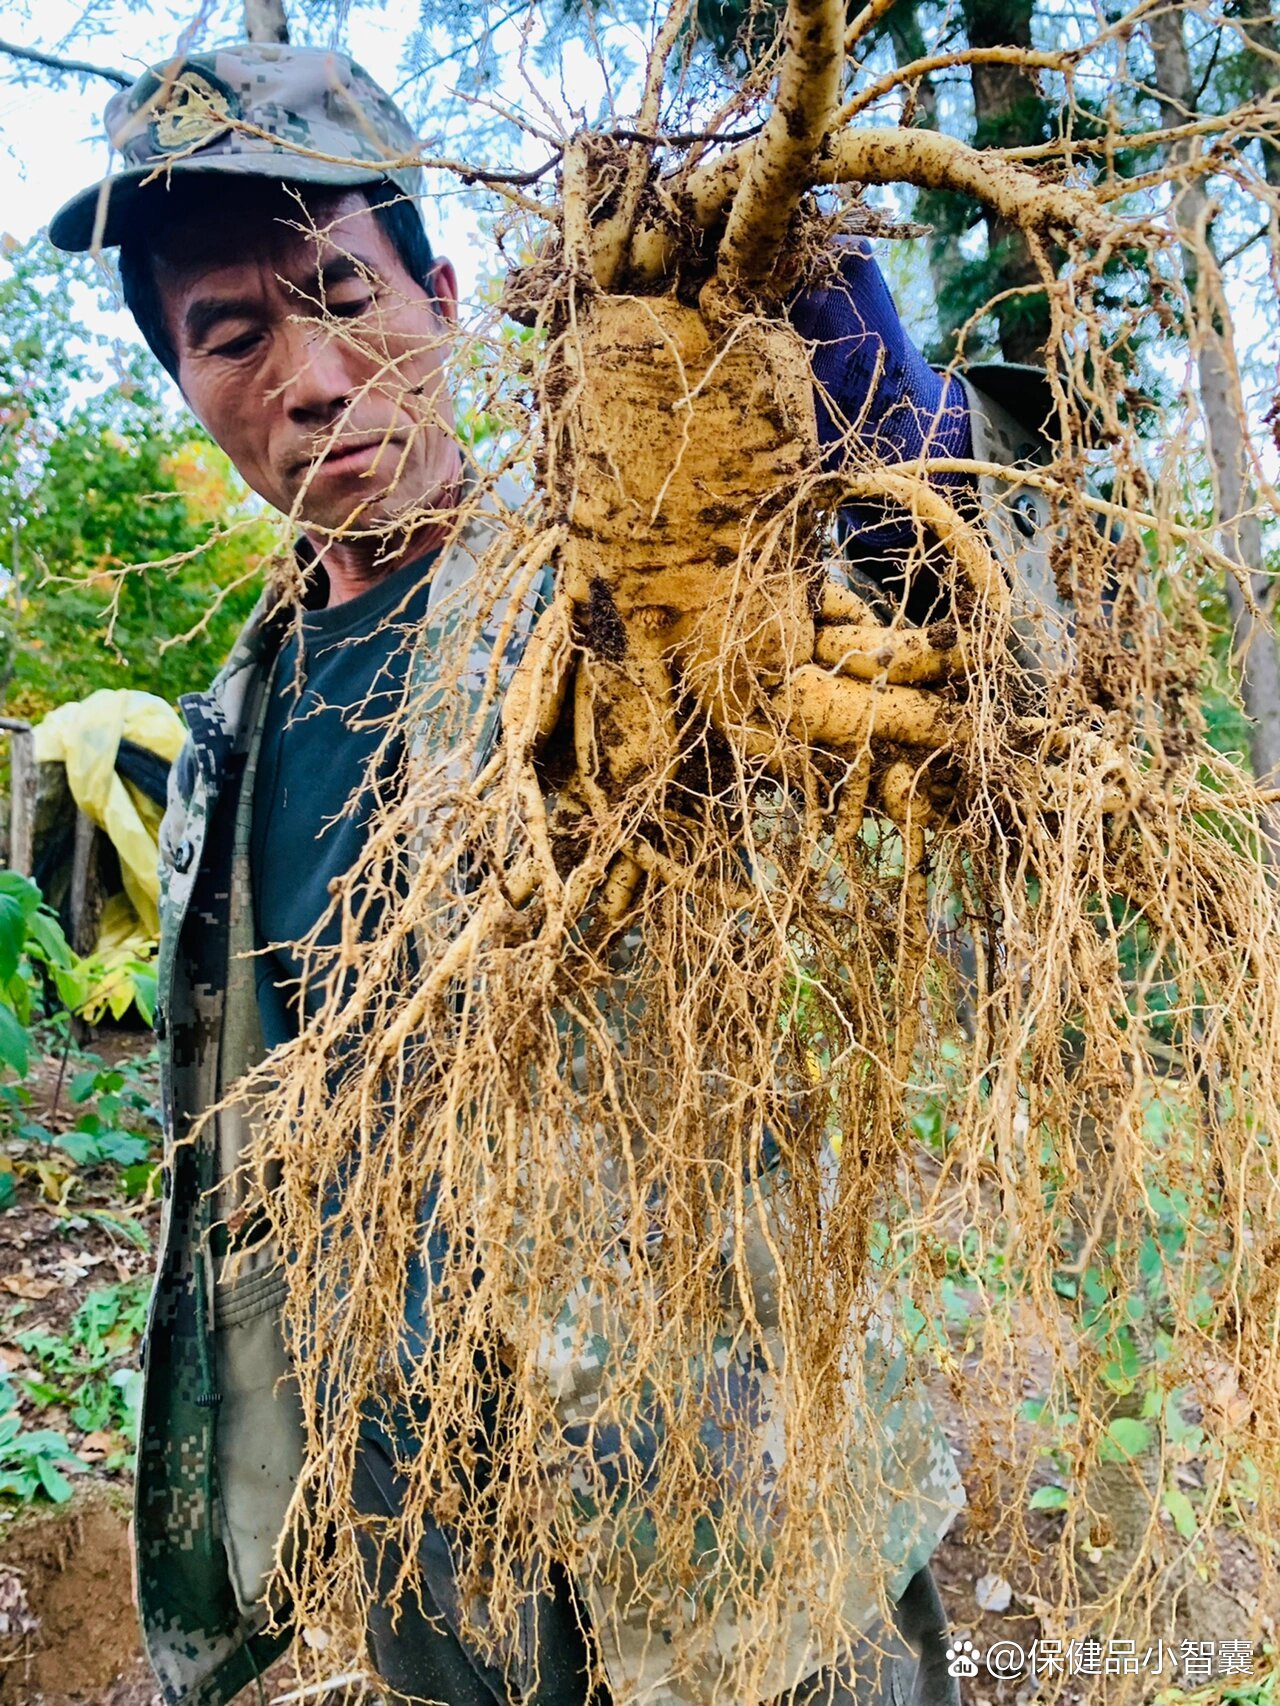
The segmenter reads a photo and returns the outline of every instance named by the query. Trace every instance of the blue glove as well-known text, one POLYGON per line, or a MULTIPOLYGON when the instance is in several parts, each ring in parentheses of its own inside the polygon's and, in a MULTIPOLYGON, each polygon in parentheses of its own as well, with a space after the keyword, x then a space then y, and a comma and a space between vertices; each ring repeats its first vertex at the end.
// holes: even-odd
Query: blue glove
MULTIPOLYGON (((811 344, 819 434, 826 468, 840 467, 859 443, 886 464, 928 457, 966 458, 973 452, 968 403, 958 378, 946 379, 931 368, 909 338, 868 244, 860 241, 848 247, 830 284, 802 292, 789 307, 792 325, 811 344)), ((917 538, 913 522, 877 506, 854 504, 842 511, 842 536, 859 554, 908 549, 917 538)), ((955 497, 969 485, 967 475, 939 474, 935 484, 955 497)))

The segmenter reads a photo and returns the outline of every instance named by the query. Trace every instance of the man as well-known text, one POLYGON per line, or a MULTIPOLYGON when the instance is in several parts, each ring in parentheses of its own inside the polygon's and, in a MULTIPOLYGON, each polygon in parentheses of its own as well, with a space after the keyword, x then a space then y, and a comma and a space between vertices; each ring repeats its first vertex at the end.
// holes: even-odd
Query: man
MULTIPOLYGON (((211 692, 183 700, 192 737, 175 767, 161 845, 164 881, 157 1029, 162 1050, 167 1145, 164 1229, 147 1345, 136 1503, 137 1576, 146 1643, 168 1701, 218 1705, 260 1674, 284 1643, 267 1633, 266 1580, 301 1460, 301 1421, 278 1323, 284 1284, 277 1252, 260 1250, 231 1280, 222 1259, 239 1211, 232 1178, 246 1134, 233 1103, 185 1141, 230 1085, 268 1049, 294 1035, 314 1006, 295 947, 325 918, 332 887, 354 866, 376 796, 396 787, 398 752, 379 748, 378 712, 397 704, 410 651, 430 669, 440 588, 457 588, 501 521, 493 510, 454 524, 465 475, 445 372, 457 310, 454 270, 432 254, 415 207, 421 173, 401 163, 417 146, 404 117, 358 67, 334 52, 244 45, 196 55, 142 77, 108 107, 108 128, 125 169, 67 205, 51 223, 52 240, 71 250, 118 243, 125 301, 194 413, 256 493, 299 526, 298 573, 270 585, 211 692)), ((817 368, 830 397, 822 430, 831 451, 850 421, 890 457, 931 451, 1009 461, 1031 447, 1009 417, 931 372, 907 340, 872 262, 858 250, 845 255, 830 288, 795 305, 796 324, 821 342, 817 368)), ((378 1673, 400 1696, 488 1706, 495 1700, 585 1706, 591 1665, 590 1586, 553 1574, 521 1654, 501 1670, 468 1648, 460 1633, 447 1543, 429 1529, 421 1560, 421 1593, 394 1622, 379 1599, 397 1561, 369 1554, 371 1656, 378 1673)), ((901 1504, 913 1514, 887 1567, 898 1586, 897 1627, 869 1630, 860 1651, 792 1688, 786 1700, 948 1706, 959 1697, 946 1673, 944 1615, 926 1562, 962 1497, 942 1435, 918 1405, 901 1504)), ((402 1486, 397 1441, 370 1426, 357 1491, 364 1510, 393 1514, 402 1486)), ((1038 512, 1020 533, 997 505, 989 516, 1006 554, 1043 579, 1038 512)), ((849 520, 855 543, 875 562, 902 543, 901 522, 865 514, 849 520)))

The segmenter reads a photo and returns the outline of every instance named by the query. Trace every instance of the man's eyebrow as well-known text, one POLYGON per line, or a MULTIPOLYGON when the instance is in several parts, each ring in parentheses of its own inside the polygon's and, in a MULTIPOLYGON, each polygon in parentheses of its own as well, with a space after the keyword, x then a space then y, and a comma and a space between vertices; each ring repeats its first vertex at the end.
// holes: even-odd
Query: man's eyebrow
POLYGON ((325 261, 319 269, 319 289, 322 297, 335 285, 355 280, 368 282, 370 276, 376 274, 376 270, 371 264, 346 253, 341 253, 325 261))
MULTIPOLYGON (((262 304, 255 297, 204 297, 195 299, 188 307, 183 318, 183 328, 189 344, 198 347, 220 323, 226 320, 261 317, 262 304)), ((305 299, 321 302, 333 287, 357 279, 365 282, 376 269, 370 264, 347 254, 339 254, 323 263, 318 274, 318 292, 295 285, 296 292, 305 299)))
POLYGON ((381 277, 375 265, 344 251, 322 262, 317 270, 308 272, 305 278, 296 277, 283 279, 289 294, 299 301, 321 308, 334 287, 353 281, 369 284, 381 277))
POLYGON ((197 299, 188 306, 183 318, 183 328, 188 343, 195 346, 202 344, 214 328, 225 320, 252 318, 261 314, 261 304, 255 298, 207 297, 197 299))

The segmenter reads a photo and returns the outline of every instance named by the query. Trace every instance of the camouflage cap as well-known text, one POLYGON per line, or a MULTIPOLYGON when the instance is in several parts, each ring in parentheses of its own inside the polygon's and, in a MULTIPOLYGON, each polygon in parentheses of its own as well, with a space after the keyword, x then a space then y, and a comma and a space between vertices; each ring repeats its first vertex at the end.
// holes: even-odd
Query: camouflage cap
POLYGON ((348 187, 390 178, 408 197, 422 193, 422 168, 402 163, 417 152, 418 140, 399 108, 358 64, 334 50, 239 42, 154 66, 109 101, 104 118, 108 137, 123 162, 121 170, 71 199, 52 219, 49 237, 57 247, 74 252, 119 242, 135 216, 140 199, 163 187, 170 172, 244 174, 296 183, 348 187))

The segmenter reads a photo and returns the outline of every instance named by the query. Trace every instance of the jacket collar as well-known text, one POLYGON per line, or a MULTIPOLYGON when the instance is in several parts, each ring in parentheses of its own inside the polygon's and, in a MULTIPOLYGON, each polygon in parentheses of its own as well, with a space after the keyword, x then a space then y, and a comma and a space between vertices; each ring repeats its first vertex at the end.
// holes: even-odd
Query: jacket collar
MULTIPOLYGON (((282 645, 297 610, 293 578, 278 573, 270 579, 208 691, 182 695, 179 702, 187 722, 210 807, 219 795, 235 760, 244 755, 252 735, 249 715, 254 687, 282 645)), ((503 528, 507 512, 521 505, 526 494, 508 474, 486 489, 478 507, 473 503, 481 477, 469 466, 464 471, 459 513, 462 519, 438 556, 432 575, 431 607, 468 577, 493 540, 494 530, 503 528)), ((328 582, 305 539, 294 546, 295 561, 303 573, 303 608, 322 607, 328 582)))

